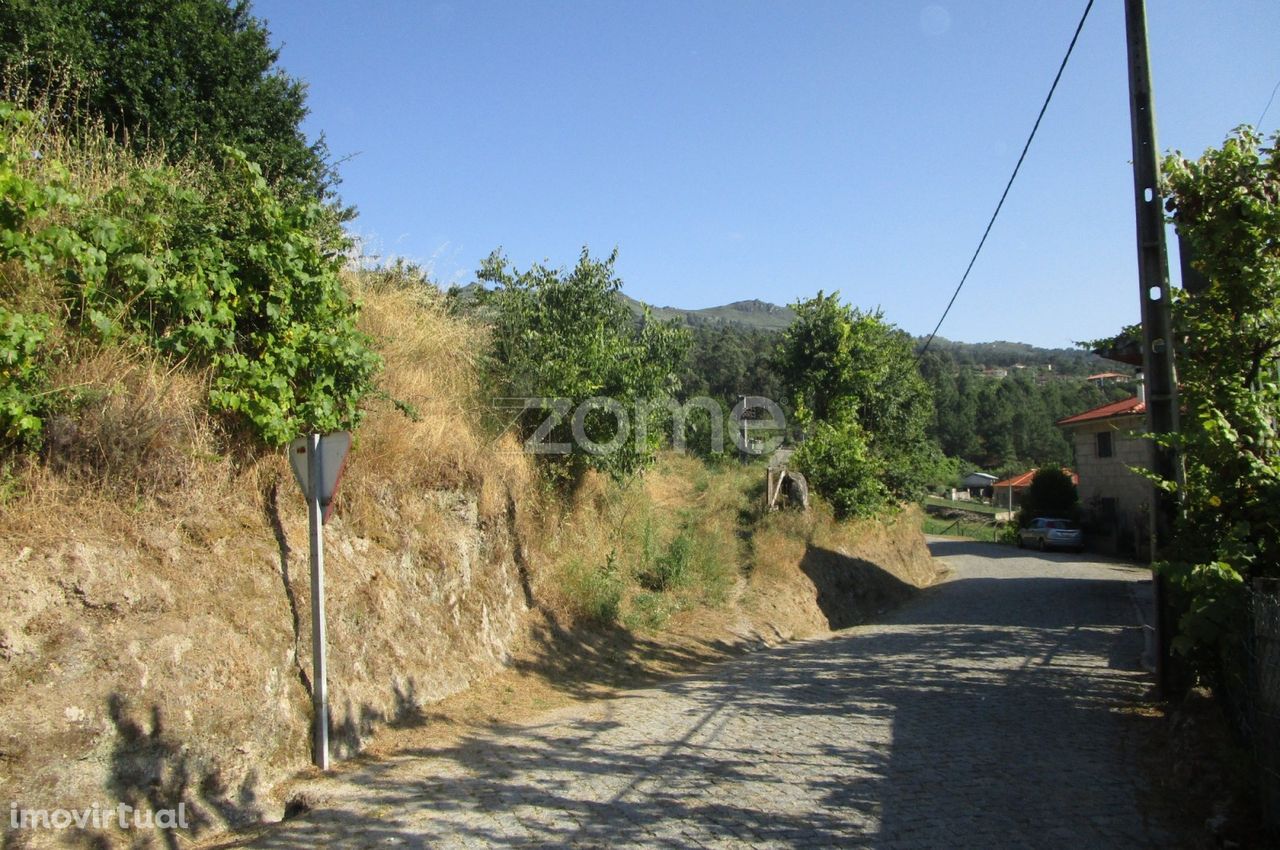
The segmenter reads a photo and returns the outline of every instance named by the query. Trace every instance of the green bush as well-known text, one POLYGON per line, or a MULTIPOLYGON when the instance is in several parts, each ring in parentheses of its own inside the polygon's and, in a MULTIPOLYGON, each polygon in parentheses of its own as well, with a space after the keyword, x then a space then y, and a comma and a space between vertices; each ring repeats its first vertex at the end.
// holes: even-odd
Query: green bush
POLYGON ((533 401, 533 409, 521 422, 522 438, 568 447, 564 453, 537 453, 552 477, 576 482, 588 467, 621 479, 650 465, 660 444, 664 417, 657 409, 645 417, 635 404, 670 398, 678 388, 678 372, 688 346, 688 334, 674 322, 659 322, 646 315, 638 323, 617 296, 622 282, 614 274, 616 251, 603 261, 593 260, 585 248, 569 274, 537 264, 527 271, 517 272, 498 251, 483 263, 479 279, 497 286, 479 297, 479 308, 493 325, 492 378, 502 396, 533 401), (608 398, 628 420, 624 430, 608 408, 589 408, 582 422, 584 434, 597 445, 607 445, 623 430, 626 438, 609 451, 593 451, 572 436, 572 418, 581 403, 592 398, 608 398), (560 410, 538 400, 559 399, 564 402, 560 410), (542 422, 553 422, 549 433, 537 433, 542 422))
MULTIPOLYGON (((269 188, 258 167, 238 151, 226 149, 227 165, 193 180, 172 167, 137 165, 113 187, 89 199, 63 167, 31 150, 24 133, 33 116, 0 104, 0 261, 16 261, 34 277, 60 281, 58 295, 72 332, 96 340, 120 340, 154 348, 177 362, 211 369, 210 405, 242 421, 268 445, 279 445, 305 432, 354 428, 380 362, 356 324, 357 309, 339 282, 341 259, 332 212, 315 203, 285 203, 269 188)), ((6 334, 23 334, 25 347, 38 344, 36 324, 6 321, 6 334)), ((10 400, 23 394, 22 378, 7 371, 0 393, 10 400)), ((39 424, 33 412, 14 414, 29 438, 39 424)))
POLYGON ((45 386, 45 354, 43 347, 50 322, 45 316, 11 312, 0 305, 0 445, 14 445, 24 448, 33 448, 38 444, 43 428, 42 417, 49 401, 45 386))
POLYGON ((637 581, 648 590, 655 592, 663 592, 685 584, 689 580, 693 551, 693 543, 687 534, 681 533, 675 537, 665 551, 655 556, 650 554, 648 545, 643 547, 645 561, 637 572, 637 581))
POLYGON ((1056 517, 1076 520, 1079 512, 1079 501, 1076 487, 1070 475, 1062 469, 1047 468, 1037 471, 1022 502, 1022 506, 1018 514, 1018 527, 1027 527, 1033 519, 1039 517, 1056 517))
POLYGON ((793 459, 794 464, 804 473, 811 487, 830 502, 838 518, 870 516, 892 505, 894 500, 883 482, 883 471, 871 451, 867 435, 855 422, 834 425, 826 422, 819 422, 812 435, 801 444, 793 459))
POLYGON ((870 514, 884 505, 921 498, 946 464, 940 450, 926 433, 932 414, 931 390, 920 374, 910 337, 875 313, 864 313, 840 301, 838 292, 828 296, 821 292, 814 298, 792 304, 796 317, 777 347, 773 365, 791 391, 796 422, 813 430, 807 441, 819 441, 805 454, 809 467, 805 469, 816 492, 828 498, 841 516, 870 514))
POLYGON ((621 607, 624 585, 616 564, 616 553, 610 551, 603 566, 595 566, 580 558, 575 558, 568 563, 562 587, 576 615, 590 622, 600 625, 608 625, 617 621, 621 607))

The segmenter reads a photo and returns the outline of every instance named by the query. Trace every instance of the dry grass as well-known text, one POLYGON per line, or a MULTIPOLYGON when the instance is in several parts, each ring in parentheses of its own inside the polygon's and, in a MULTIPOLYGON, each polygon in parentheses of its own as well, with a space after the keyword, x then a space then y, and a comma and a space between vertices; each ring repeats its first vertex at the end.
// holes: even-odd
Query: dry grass
MULTIPOLYGON (((485 333, 478 325, 448 315, 437 289, 406 276, 352 272, 343 273, 345 286, 364 307, 359 326, 373 337, 386 366, 379 379, 387 397, 371 399, 344 481, 340 507, 357 528, 385 539, 389 527, 403 525, 399 513, 422 514, 422 506, 412 498, 398 506, 401 494, 467 489, 476 491, 482 516, 490 522, 505 517, 511 497, 522 492, 531 477, 528 464, 511 440, 486 434, 480 424, 481 398, 477 358, 484 349, 485 333), (412 421, 393 402, 402 402, 419 412, 412 421)), ((0 499, 66 484, 109 490, 113 498, 148 499, 191 488, 196 478, 238 478, 242 466, 259 464, 267 455, 241 434, 224 432, 207 410, 208 375, 182 366, 173 367, 150 352, 90 344, 63 327, 68 312, 63 285, 56 274, 29 275, 17 262, 0 264, 0 299, 14 310, 43 313, 54 320, 48 348, 56 353, 51 391, 58 399, 58 414, 50 419, 43 471, 28 463, 11 464, 0 487, 0 499)), ((65 182, 85 205, 122 186, 138 169, 169 169, 179 184, 198 183, 203 167, 195 163, 167 164, 160 149, 138 155, 110 138, 105 127, 78 122, 78 131, 48 117, 77 114, 76 90, 56 85, 36 99, 10 81, 0 81, 10 98, 36 103, 35 119, 14 130, 13 149, 36 154, 18 164, 20 171, 47 176, 65 168, 65 182)))
POLYGON ((80 93, 69 80, 34 95, 25 84, 8 80, 0 81, 0 96, 9 102, 30 104, 29 110, 36 116, 35 120, 23 126, 15 136, 16 149, 35 153, 39 156, 26 164, 27 169, 46 168, 53 162, 67 168, 72 183, 84 197, 96 197, 120 185, 127 174, 139 168, 173 168, 184 177, 193 179, 204 170, 192 160, 173 165, 160 144, 150 144, 140 153, 116 141, 103 119, 86 119, 79 97, 80 93))
POLYGON ((551 509, 533 543, 541 566, 538 589, 549 610, 564 621, 596 624, 617 623, 630 628, 658 629, 679 612, 725 605, 747 562, 740 536, 751 504, 753 469, 731 465, 716 471, 692 456, 667 453, 643 478, 621 483, 590 473, 566 502, 551 509))
POLYGON ((208 374, 171 367, 149 353, 105 345, 66 356, 54 376, 54 390, 65 399, 65 410, 48 422, 44 454, 50 467, 86 484, 136 495, 167 492, 190 484, 198 466, 218 458, 219 431, 204 407, 208 389, 208 374))
POLYGON ((387 509, 399 494, 430 490, 476 490, 480 514, 489 523, 505 518, 509 503, 528 487, 533 471, 512 438, 486 435, 479 414, 483 403, 477 358, 485 345, 485 330, 476 324, 448 314, 438 291, 416 282, 380 279, 378 285, 369 285, 355 272, 346 274, 347 285, 362 304, 360 328, 372 336, 385 364, 379 383, 388 397, 371 402, 369 414, 360 429, 348 472, 355 487, 347 491, 342 508, 355 526, 370 533, 385 532, 387 509), (397 402, 414 410, 414 418, 397 408, 397 402))
MULTIPOLYGON (((51 354, 49 395, 55 399, 40 463, 10 461, 0 492, 7 511, 24 510, 22 496, 28 504, 90 489, 110 501, 147 499, 192 486, 196 477, 226 477, 220 449, 227 441, 206 409, 208 374, 166 362, 152 351, 123 344, 95 342, 66 328, 69 308, 65 283, 55 271, 33 274, 16 261, 0 264, 0 301, 19 312, 40 313, 53 321, 44 345, 51 354)), ((29 155, 13 161, 19 172, 55 182, 75 193, 66 210, 93 204, 102 196, 125 185, 129 175, 140 169, 172 168, 178 182, 196 182, 200 170, 192 165, 165 166, 162 151, 136 155, 110 139, 102 126, 89 124, 73 132, 50 117, 72 114, 76 108, 74 93, 62 88, 39 98, 34 119, 13 129, 12 150, 29 155)), ((55 208, 39 220, 40 227, 63 224, 64 208, 55 208)))
MULTIPOLYGON (((5 507, 3 527, 18 535, 46 528, 56 540, 70 511, 94 518, 102 533, 137 541, 160 515, 194 522, 227 500, 256 506, 272 486, 292 486, 283 453, 257 448, 241 434, 229 431, 207 408, 208 373, 169 363, 151 351, 78 339, 54 327, 54 347, 59 353, 51 374, 51 390, 59 400, 56 414, 48 418, 45 445, 38 459, 14 460, 0 470, 0 499, 5 507)), ((480 395, 476 358, 484 343, 483 329, 446 314, 438 294, 427 288, 387 285, 365 288, 356 272, 348 272, 345 282, 363 305, 361 327, 372 336, 386 366, 379 379, 388 398, 372 399, 352 453, 339 499, 339 510, 354 531, 400 551, 413 551, 429 562, 447 560, 452 528, 440 519, 449 507, 431 493, 473 492, 485 522, 503 521, 531 480, 530 466, 509 438, 495 440, 483 433, 476 411, 480 395), (403 414, 390 399, 404 402, 419 411, 416 421, 403 414)), ((537 524, 521 510, 516 523, 527 528, 537 524)), ((100 186, 108 184, 111 170, 100 165, 100 186)), ((61 310, 45 303, 45 313, 59 318, 61 310)))
POLYGON ((113 345, 95 346, 84 344, 66 353, 51 374, 53 390, 61 398, 56 413, 47 420, 45 443, 39 455, 16 458, 0 470, 0 537, 35 545, 78 539, 112 540, 133 543, 146 540, 153 529, 185 522, 201 523, 244 507, 244 492, 258 492, 260 475, 275 459, 249 455, 234 459, 227 454, 228 436, 207 410, 207 374, 175 368, 150 353, 113 345))

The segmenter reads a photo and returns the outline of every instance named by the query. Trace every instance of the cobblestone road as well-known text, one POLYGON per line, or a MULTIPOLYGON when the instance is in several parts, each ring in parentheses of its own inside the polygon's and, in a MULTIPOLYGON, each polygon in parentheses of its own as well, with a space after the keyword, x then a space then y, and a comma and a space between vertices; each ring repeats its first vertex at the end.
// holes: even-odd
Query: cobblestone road
POLYGON ((407 754, 359 769, 337 780, 335 798, 321 809, 271 829, 246 847, 374 847, 651 846, 676 847, 1167 847, 1179 843, 1165 825, 1145 816, 1139 801, 1146 783, 1132 747, 1131 723, 1116 710, 1142 693, 1149 681, 1137 665, 1142 643, 1133 598, 1144 571, 1057 554, 1031 555, 980 544, 937 542, 933 551, 954 570, 949 581, 925 592, 878 625, 854 628, 829 639, 794 644, 725 662, 704 675, 547 715, 532 725, 487 730, 450 748, 407 754))

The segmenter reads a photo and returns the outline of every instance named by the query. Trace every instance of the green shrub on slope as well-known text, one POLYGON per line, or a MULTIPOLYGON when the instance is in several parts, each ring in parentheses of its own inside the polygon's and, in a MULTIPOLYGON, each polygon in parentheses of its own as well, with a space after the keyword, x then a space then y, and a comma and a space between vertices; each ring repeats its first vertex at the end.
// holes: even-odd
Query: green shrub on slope
MULTIPOLYGON (((93 186, 78 186, 74 174, 43 155, 32 138, 32 115, 0 104, 0 262, 15 261, 43 287, 53 280, 54 301, 71 334, 99 341, 122 341, 154 348, 179 362, 211 369, 210 405, 244 422, 265 443, 277 446, 310 429, 329 431, 352 427, 360 420, 360 401, 369 394, 380 361, 356 326, 357 309, 340 284, 341 244, 329 213, 318 204, 284 202, 268 187, 257 166, 230 148, 223 169, 202 171, 202 180, 193 183, 172 166, 135 164, 108 188, 93 194, 93 186)), ((4 371, 0 399, 19 391, 14 377, 4 371)), ((1 292, 6 299, 19 300, 23 292, 1 292)))

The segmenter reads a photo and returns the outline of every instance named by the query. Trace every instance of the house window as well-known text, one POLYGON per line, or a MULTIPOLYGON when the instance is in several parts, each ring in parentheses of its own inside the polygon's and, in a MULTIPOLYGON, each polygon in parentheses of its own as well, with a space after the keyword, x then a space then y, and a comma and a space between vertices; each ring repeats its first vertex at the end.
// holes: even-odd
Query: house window
POLYGON ((1100 432, 1096 435, 1097 441, 1097 458, 1108 458, 1113 456, 1113 444, 1112 440, 1113 434, 1109 431, 1100 432))

